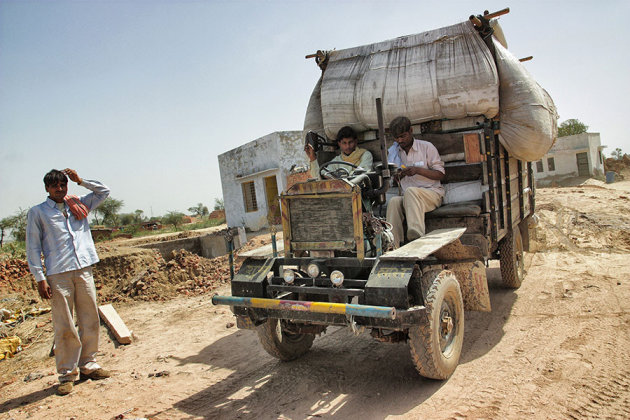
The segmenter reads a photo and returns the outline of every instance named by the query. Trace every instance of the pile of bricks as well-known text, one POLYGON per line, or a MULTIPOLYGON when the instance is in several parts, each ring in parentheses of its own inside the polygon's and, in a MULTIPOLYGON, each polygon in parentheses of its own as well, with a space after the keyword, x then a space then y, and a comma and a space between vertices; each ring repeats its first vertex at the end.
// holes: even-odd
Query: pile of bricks
POLYGON ((20 293, 34 290, 34 283, 33 276, 29 273, 28 263, 22 259, 14 259, 16 258, 0 261, 0 293, 16 292, 20 292, 20 293))

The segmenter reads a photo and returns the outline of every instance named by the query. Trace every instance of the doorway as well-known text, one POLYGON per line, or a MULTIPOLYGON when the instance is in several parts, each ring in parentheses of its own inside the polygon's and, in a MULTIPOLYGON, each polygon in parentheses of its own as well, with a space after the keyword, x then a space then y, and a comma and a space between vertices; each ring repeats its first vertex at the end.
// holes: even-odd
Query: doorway
POLYGON ((270 224, 277 225, 281 223, 281 216, 279 200, 277 182, 275 174, 274 176, 266 177, 265 176, 264 180, 266 199, 268 211, 267 219, 270 224))
POLYGON ((590 174, 588 162, 588 157, 586 152, 582 152, 584 153, 577 153, 576 156, 578 171, 578 176, 582 177, 586 177, 590 176, 590 174))

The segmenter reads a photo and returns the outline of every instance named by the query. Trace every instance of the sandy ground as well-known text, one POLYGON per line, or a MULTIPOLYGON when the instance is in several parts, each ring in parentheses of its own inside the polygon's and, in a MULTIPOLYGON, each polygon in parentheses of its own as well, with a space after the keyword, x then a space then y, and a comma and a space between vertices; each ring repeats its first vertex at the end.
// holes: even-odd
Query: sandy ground
MULTIPOLYGON (((366 333, 356 336, 347 328, 332 328, 314 342, 312 350, 299 360, 286 363, 277 361, 262 350, 253 331, 235 329, 233 317, 227 307, 213 307, 210 293, 161 301, 129 301, 115 304, 120 314, 137 338, 128 346, 117 345, 103 326, 100 362, 115 373, 111 379, 78 383, 73 393, 64 397, 55 395, 54 359, 47 357, 52 337, 46 314, 37 318, 42 333, 18 356, 0 363, 0 419, 46 418, 103 419, 121 418, 188 419, 204 418, 257 419, 352 418, 373 419, 396 418, 474 419, 571 418, 630 418, 630 211, 630 180, 608 185, 593 180, 576 187, 538 189, 536 210, 540 220, 535 253, 526 254, 527 275, 520 290, 512 291, 498 287, 498 267, 493 263, 489 269, 492 313, 466 312, 465 342, 460 365, 448 381, 437 381, 420 378, 413 367, 406 343, 379 344, 366 333), (44 374, 41 378, 23 381, 28 374, 44 374)), ((229 294, 228 285, 217 285, 219 293, 229 294)))

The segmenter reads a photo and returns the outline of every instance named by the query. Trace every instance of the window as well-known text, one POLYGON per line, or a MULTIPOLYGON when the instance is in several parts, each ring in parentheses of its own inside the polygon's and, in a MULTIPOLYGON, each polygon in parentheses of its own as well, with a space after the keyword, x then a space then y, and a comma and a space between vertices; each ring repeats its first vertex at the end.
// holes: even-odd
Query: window
POLYGON ((553 157, 549 157, 547 160, 548 166, 548 171, 555 171, 555 162, 553 157))
POLYGON ((255 185, 253 181, 242 183, 243 200, 246 212, 254 212, 258 210, 256 196, 255 185))
POLYGON ((542 160, 540 160, 536 162, 536 169, 537 173, 539 173, 543 172, 543 164, 542 160))

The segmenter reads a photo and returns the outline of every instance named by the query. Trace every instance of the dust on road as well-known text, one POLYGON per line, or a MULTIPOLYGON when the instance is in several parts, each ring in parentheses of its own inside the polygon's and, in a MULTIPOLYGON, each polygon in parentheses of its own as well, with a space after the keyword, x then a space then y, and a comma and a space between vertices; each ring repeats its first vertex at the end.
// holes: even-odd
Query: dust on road
POLYGON ((300 359, 289 363, 278 362, 262 350, 253 331, 236 330, 231 312, 225 307, 212 307, 210 292, 230 293, 227 284, 219 282, 209 291, 169 299, 141 301, 131 295, 116 305, 119 313, 137 338, 130 346, 117 346, 103 326, 100 361, 115 373, 109 380, 79 383, 71 395, 64 397, 54 395, 54 361, 47 357, 52 334, 44 316, 31 322, 44 323, 41 335, 22 353, 0 364, 0 418, 136 418, 173 419, 184 418, 331 418, 499 418, 630 418, 630 266, 627 255, 630 248, 630 180, 609 185, 592 180, 581 186, 537 190, 537 214, 540 220, 535 246, 538 252, 526 255, 527 276, 519 290, 500 289, 498 266, 489 266, 492 313, 466 312, 464 347, 459 367, 447 382, 422 379, 413 367, 406 343, 380 344, 366 333, 356 336, 347 328, 331 328, 314 342, 313 349, 300 359), (22 379, 33 372, 45 376, 26 382, 22 379))

